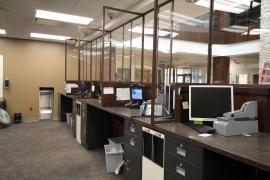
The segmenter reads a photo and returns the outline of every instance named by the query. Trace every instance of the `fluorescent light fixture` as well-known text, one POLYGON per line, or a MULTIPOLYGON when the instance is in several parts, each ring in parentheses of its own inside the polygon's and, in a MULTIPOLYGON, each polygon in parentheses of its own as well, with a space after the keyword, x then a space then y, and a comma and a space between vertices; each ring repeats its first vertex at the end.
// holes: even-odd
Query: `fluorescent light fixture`
POLYGON ((50 20, 60 21, 65 22, 78 24, 87 25, 94 20, 91 18, 79 16, 72 15, 60 13, 48 11, 42 10, 36 10, 36 14, 35 16, 36 18, 40 18, 50 20))
POLYGON ((2 29, 0 29, 0 34, 6 34, 6 30, 2 29))
MULTIPOLYGON (((142 33, 142 27, 136 26, 132 28, 132 32, 138 33, 142 33)), ((162 36, 166 36, 170 34, 170 33, 169 31, 159 30, 158 33, 158 35, 164 37, 162 36)), ((151 28, 144 28, 144 33, 148 35, 153 35, 153 29, 151 28)), ((173 33, 173 37, 177 36, 179 34, 174 32, 173 33)), ((131 31, 131 29, 128 29, 128 31, 131 31)))
MULTIPOLYGON (((214 5, 214 9, 217 10, 224 11, 232 13, 239 14, 248 10, 249 9, 251 0, 215 0, 214 5)), ((203 7, 210 8, 210 0, 198 0, 195 4, 203 7)), ((257 2, 256 2, 253 1, 253 8, 261 4, 257 2)))
MULTIPOLYGON (((174 20, 172 21, 179 23, 188 25, 193 26, 197 25, 196 24, 191 22, 189 22, 186 20, 181 19, 174 17, 172 19, 174 20)), ((159 14, 158 17, 161 19, 170 20, 171 18, 172 17, 170 15, 159 14)))
POLYGON ((55 35, 47 34, 35 33, 31 33, 30 36, 34 38, 49 39, 54 40, 58 40, 63 41, 67 39, 70 39, 70 37, 64 36, 55 35))
POLYGON ((246 26, 242 26, 235 25, 221 29, 224 31, 235 33, 244 33, 248 31, 248 27, 246 26))
POLYGON ((169 17, 173 17, 173 19, 177 20, 181 20, 185 22, 187 22, 187 21, 194 24, 194 23, 196 24, 200 24, 209 23, 208 19, 207 21, 206 21, 194 18, 183 14, 174 12, 170 12, 169 10, 166 10, 162 12, 159 15, 163 16, 162 15, 169 17))
MULTIPOLYGON (((258 35, 263 34, 270 33, 270 29, 252 29, 249 33, 249 35, 258 35)), ((242 35, 248 35, 248 32, 244 32, 246 33, 242 33, 242 35)))
MULTIPOLYGON (((253 29, 250 31, 249 35, 258 35, 263 34, 270 33, 270 30, 268 29, 253 29)), ((246 35, 249 33, 246 33, 248 32, 242 34, 246 35)))

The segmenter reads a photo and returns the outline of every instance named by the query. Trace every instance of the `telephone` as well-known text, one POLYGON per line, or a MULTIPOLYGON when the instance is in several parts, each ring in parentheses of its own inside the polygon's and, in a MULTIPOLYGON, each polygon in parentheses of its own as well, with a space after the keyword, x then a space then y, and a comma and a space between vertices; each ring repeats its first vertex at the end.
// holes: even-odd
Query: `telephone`
MULTIPOLYGON (((143 116, 151 116, 151 100, 147 100, 149 101, 144 101, 140 107, 140 115, 143 116)), ((162 104, 158 103, 155 100, 155 105, 154 110, 155 108, 154 115, 155 116, 162 116, 162 104)))

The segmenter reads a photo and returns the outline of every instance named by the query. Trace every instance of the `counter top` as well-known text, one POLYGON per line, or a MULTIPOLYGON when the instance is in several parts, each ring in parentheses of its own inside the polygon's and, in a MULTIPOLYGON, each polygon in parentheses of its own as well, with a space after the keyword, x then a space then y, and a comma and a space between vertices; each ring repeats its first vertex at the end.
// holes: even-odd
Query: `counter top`
POLYGON ((132 109, 124 107, 105 107, 101 106, 101 105, 98 99, 81 99, 81 102, 83 102, 90 105, 105 111, 110 113, 115 114, 121 117, 125 118, 129 118, 135 116, 139 116, 140 114, 139 110, 137 109, 132 109))
POLYGON ((218 134, 214 134, 208 137, 201 137, 198 132, 180 123, 168 123, 164 124, 160 124, 154 125, 157 127, 175 136, 181 137, 189 141, 194 144, 196 144, 204 148, 225 156, 239 161, 264 170, 270 172, 270 134, 262 133, 254 134, 250 136, 236 136, 226 137, 218 134))
POLYGON ((83 102, 100 109, 105 111, 119 116, 125 118, 129 118, 133 117, 134 120, 143 125, 158 131, 162 133, 167 133, 177 137, 182 138, 192 143, 202 147, 206 149, 236 160, 257 168, 270 172, 270 134, 264 133, 260 133, 249 136, 238 136, 226 137, 221 135, 215 134, 208 137, 201 137, 198 132, 185 125, 181 123, 164 123, 167 120, 157 119, 156 120, 163 123, 158 124, 154 125, 151 125, 150 117, 139 117, 139 109, 132 109, 124 107, 102 107, 98 99, 79 99, 83 102))
POLYGON ((60 93, 59 94, 69 98, 74 99, 79 98, 79 95, 70 94, 60 93))

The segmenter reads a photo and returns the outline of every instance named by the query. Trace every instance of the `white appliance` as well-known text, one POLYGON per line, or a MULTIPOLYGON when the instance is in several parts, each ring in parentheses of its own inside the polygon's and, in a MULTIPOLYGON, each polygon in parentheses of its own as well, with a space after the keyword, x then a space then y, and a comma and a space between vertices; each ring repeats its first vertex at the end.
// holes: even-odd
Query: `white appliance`
POLYGON ((149 179, 158 180, 164 180, 164 153, 165 145, 164 141, 165 137, 164 134, 162 134, 151 129, 144 127, 142 128, 143 132, 143 148, 142 169, 142 180, 151 180, 149 179))
POLYGON ((81 144, 81 103, 80 101, 76 101, 76 138, 77 142, 81 144))

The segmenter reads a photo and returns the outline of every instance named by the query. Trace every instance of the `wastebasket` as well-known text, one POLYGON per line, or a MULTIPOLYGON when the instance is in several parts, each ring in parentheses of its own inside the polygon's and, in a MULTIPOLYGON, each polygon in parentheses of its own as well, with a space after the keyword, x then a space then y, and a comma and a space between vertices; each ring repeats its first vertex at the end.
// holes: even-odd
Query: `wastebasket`
POLYGON ((121 163, 123 160, 123 156, 124 152, 121 145, 120 144, 116 144, 112 145, 108 144, 110 145, 104 145, 105 151, 106 165, 107 173, 111 173, 115 171, 121 163))
POLYGON ((123 136, 119 136, 119 137, 108 138, 109 144, 110 145, 117 145, 115 146, 120 145, 124 144, 124 140, 123 136))
POLYGON ((22 119, 22 113, 14 113, 14 123, 21 123, 22 119))
POLYGON ((72 113, 66 113, 67 125, 71 126, 72 118, 72 113))

